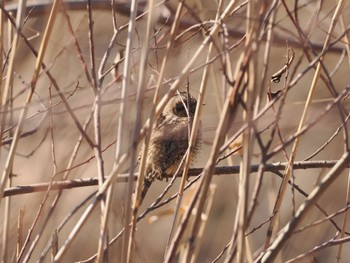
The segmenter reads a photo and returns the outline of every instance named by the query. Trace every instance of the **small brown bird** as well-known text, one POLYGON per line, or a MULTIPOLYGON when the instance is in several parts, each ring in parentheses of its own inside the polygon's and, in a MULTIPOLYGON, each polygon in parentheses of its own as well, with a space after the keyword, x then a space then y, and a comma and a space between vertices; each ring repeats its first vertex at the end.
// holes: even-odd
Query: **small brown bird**
MULTIPOLYGON (((146 162, 146 172, 142 188, 140 204, 142 202, 150 186, 155 179, 161 180, 164 178, 172 177, 177 170, 189 146, 189 127, 192 123, 197 103, 196 99, 186 92, 180 92, 171 99, 160 115, 155 121, 153 125, 149 149, 146 162)), ((201 142, 201 128, 200 126, 193 151, 192 160, 200 150, 201 142)))

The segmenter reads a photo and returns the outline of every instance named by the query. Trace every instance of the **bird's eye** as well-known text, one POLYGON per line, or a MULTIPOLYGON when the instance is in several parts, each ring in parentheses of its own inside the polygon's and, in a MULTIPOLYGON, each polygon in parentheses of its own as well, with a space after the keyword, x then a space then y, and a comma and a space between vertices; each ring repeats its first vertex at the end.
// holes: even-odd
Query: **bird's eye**
POLYGON ((185 107, 183 103, 181 102, 180 102, 176 104, 174 110, 174 114, 180 117, 186 117, 187 115, 185 107))
POLYGON ((176 111, 179 112, 185 111, 185 107, 184 107, 183 103, 178 103, 176 106, 176 111))

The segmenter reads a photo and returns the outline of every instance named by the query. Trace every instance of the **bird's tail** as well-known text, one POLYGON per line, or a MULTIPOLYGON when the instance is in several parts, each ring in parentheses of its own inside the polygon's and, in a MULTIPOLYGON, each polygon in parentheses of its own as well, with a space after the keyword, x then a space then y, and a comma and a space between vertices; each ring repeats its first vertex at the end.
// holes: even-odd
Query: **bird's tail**
POLYGON ((144 181, 142 187, 140 199, 140 203, 139 204, 141 205, 153 181, 153 180, 148 178, 144 178, 144 181))

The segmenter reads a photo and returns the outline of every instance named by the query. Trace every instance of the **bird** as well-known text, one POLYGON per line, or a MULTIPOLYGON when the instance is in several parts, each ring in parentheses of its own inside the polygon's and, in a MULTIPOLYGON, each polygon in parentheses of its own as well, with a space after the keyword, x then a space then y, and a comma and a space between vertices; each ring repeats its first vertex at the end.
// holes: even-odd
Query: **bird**
MULTIPOLYGON (((153 123, 151 136, 146 160, 145 171, 145 175, 141 191, 140 202, 139 204, 141 204, 155 179, 162 180, 173 176, 177 170, 181 171, 182 167, 179 168, 182 160, 188 149, 189 143, 189 128, 192 124, 198 101, 187 92, 178 92, 168 103, 162 112, 153 123)), ((193 148, 191 161, 193 161, 198 154, 201 148, 202 132, 202 128, 200 123, 196 140, 193 148)))

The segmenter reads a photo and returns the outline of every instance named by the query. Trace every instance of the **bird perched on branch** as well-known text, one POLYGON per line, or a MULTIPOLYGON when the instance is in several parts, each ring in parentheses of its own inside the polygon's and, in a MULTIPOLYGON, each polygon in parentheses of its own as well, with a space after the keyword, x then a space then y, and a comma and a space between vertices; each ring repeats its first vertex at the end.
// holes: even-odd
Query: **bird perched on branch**
MULTIPOLYGON (((161 180, 164 178, 172 177, 179 167, 183 158, 187 151, 189 144, 189 134, 197 104, 196 99, 186 92, 180 92, 172 98, 166 106, 163 111, 153 124, 149 147, 146 162, 146 171, 142 188, 140 203, 141 204, 150 186, 155 179, 161 180)), ((192 151, 192 160, 199 152, 201 144, 201 125, 198 130, 198 134, 192 151)), ((181 172, 182 168, 179 169, 181 172)))

